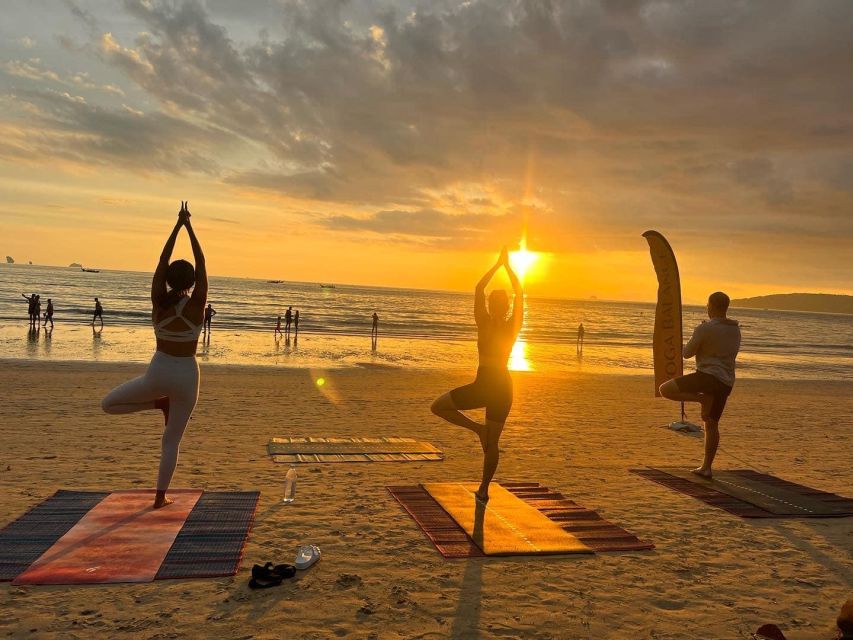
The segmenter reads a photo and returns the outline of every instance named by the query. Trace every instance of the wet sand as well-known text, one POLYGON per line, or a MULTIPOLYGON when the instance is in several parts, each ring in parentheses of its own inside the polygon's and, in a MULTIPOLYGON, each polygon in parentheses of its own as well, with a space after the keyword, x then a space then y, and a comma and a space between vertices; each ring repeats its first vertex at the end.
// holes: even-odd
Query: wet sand
MULTIPOLYGON (((649 377, 615 375, 515 373, 516 402, 502 440, 502 459, 496 480, 538 480, 657 545, 656 551, 577 556, 444 560, 385 490, 385 485, 478 478, 481 459, 474 435, 442 423, 428 412, 429 402, 440 393, 469 379, 457 372, 419 371, 384 367, 322 370, 203 366, 201 399, 186 434, 173 486, 219 490, 260 489, 261 502, 240 573, 230 578, 82 587, 18 587, 0 583, 0 634, 7 637, 434 638, 743 638, 765 621, 780 624, 792 640, 832 638, 832 622, 853 584, 853 519, 745 521, 626 472, 632 466, 698 463, 702 441, 657 428, 677 416, 678 405, 652 397, 649 377), (428 440, 445 451, 445 462, 300 466, 296 502, 280 504, 286 466, 273 464, 265 453, 265 442, 273 435, 342 436, 405 436, 428 440), (313 569, 275 589, 253 593, 246 585, 252 563, 292 561, 297 543, 318 543, 324 557, 313 569)), ((0 527, 59 489, 122 489, 151 487, 156 474, 162 419, 156 412, 111 417, 100 412, 99 400, 112 386, 143 370, 139 365, 0 361, 0 514, 0 527)), ((733 455, 761 470, 828 491, 851 494, 853 391, 849 383, 739 381, 723 419, 719 468, 744 468, 733 455)))

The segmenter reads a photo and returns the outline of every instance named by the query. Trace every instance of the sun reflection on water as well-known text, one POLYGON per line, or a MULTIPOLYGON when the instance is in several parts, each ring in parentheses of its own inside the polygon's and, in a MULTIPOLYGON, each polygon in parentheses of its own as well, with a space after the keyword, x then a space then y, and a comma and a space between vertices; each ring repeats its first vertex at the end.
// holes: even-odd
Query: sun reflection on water
POLYGON ((527 357, 527 343, 522 339, 518 339, 513 346, 509 360, 509 370, 514 371, 531 371, 532 367, 530 362, 527 357))

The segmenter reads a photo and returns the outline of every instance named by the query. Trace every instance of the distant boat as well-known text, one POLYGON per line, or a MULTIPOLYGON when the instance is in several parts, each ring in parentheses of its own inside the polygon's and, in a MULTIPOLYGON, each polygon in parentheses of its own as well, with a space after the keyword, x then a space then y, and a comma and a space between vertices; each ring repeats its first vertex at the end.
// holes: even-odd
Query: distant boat
POLYGON ((81 271, 91 273, 100 273, 100 270, 94 269, 85 268, 81 267, 81 271))
POLYGON ((275 284, 281 284, 285 281, 279 280, 269 280, 266 282, 270 283, 275 284))
POLYGON ((334 289, 337 287, 333 284, 320 284, 320 288, 329 289, 334 289))
POLYGON ((13 264, 15 263, 14 259, 10 256, 6 256, 6 263, 9 264, 13 264))

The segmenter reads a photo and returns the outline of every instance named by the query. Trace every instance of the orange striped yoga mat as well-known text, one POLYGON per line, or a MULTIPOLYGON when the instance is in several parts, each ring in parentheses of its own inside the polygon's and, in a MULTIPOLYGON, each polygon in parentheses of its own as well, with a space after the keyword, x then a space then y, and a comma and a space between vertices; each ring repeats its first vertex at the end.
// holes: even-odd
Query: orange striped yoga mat
POLYGON ((202 494, 201 490, 175 490, 168 494, 175 502, 161 509, 152 509, 154 490, 112 492, 96 505, 21 574, 16 577, 12 584, 87 584, 153 581, 189 514, 202 494))

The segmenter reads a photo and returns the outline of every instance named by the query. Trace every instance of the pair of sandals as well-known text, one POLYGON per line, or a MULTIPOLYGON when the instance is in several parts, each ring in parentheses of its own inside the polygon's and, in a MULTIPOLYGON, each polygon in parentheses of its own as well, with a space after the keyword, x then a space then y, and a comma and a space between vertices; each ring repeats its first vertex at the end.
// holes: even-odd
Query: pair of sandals
POLYGON ((320 558, 320 548, 316 545, 305 545, 298 548, 294 565, 284 564, 274 565, 271 561, 262 566, 257 564, 253 566, 251 579, 248 586, 253 589, 263 589, 278 586, 286 579, 294 577, 297 570, 305 570, 317 562, 320 558))

